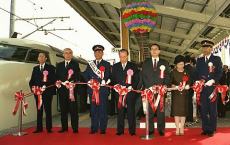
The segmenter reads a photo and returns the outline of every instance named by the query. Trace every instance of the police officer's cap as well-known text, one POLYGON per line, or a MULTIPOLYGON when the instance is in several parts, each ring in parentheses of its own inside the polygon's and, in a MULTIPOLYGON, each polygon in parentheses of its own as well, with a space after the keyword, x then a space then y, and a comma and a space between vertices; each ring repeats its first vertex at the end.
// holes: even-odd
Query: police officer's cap
POLYGON ((201 47, 213 47, 214 45, 214 43, 212 41, 208 40, 205 40, 201 41, 201 47))
POLYGON ((94 51, 99 51, 97 50, 104 51, 104 47, 101 45, 94 45, 92 49, 94 51))

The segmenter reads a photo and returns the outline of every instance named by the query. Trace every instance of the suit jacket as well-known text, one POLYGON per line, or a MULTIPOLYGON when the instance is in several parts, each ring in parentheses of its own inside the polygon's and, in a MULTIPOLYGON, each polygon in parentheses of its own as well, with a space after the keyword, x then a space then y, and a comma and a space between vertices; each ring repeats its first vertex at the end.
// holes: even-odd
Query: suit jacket
MULTIPOLYGON (((69 63, 68 67, 65 67, 65 61, 63 61, 57 64, 56 74, 57 78, 57 80, 62 80, 60 81, 64 82, 68 80, 70 82, 78 82, 80 78, 80 72, 81 74, 78 62, 72 59, 69 63), (69 80, 68 78, 68 70, 71 69, 73 70, 73 73, 69 80)), ((64 86, 62 86, 59 90, 58 88, 59 93, 65 93, 67 96, 68 92, 68 89, 64 86)), ((75 96, 76 98, 77 88, 77 87, 75 87, 75 96)))
MULTIPOLYGON (((55 84, 56 78, 55 71, 55 67, 53 65, 45 64, 44 66, 44 70, 42 71, 48 71, 47 82, 43 82, 43 72, 41 72, 40 67, 40 65, 35 66, 33 69, 32 75, 30 80, 29 83, 30 88, 32 88, 32 86, 38 86, 42 87, 44 85, 48 86, 51 85, 55 84)), ((43 93, 44 94, 52 95, 56 94, 56 88, 54 87, 50 87, 46 89, 43 93)))
MULTIPOLYGON (((89 65, 90 64, 88 64, 86 69, 83 74, 84 77, 86 82, 87 82, 91 79, 96 79, 100 84, 102 80, 102 79, 95 74, 89 65)), ((104 76, 103 81, 104 79, 106 83, 108 80, 109 78, 110 80, 111 74, 111 68, 110 63, 104 60, 101 60, 97 67, 98 69, 102 66, 106 67, 105 68, 104 76)), ((109 89, 106 87, 101 87, 100 90, 100 94, 107 95, 109 94, 109 89)), ((88 91, 87 91, 90 96, 92 96, 92 89, 88 88, 88 91)), ((95 61, 94 62, 95 64, 95 61)))
POLYGON ((205 57, 198 58, 197 60, 196 67, 196 80, 200 80, 203 79, 206 81, 213 79, 215 80, 215 83, 219 83, 219 81, 222 75, 222 63, 220 57, 216 56, 215 57, 212 53, 207 63, 205 61, 205 57), (208 63, 211 62, 213 63, 214 71, 211 73, 209 73, 208 67, 208 63))
POLYGON ((153 65, 152 58, 149 59, 148 59, 143 63, 142 70, 142 74, 141 72, 142 78, 142 83, 144 87, 144 88, 148 88, 154 85, 169 85, 170 81, 169 68, 168 62, 160 58, 157 64, 157 68, 158 69, 154 70, 153 65), (163 65, 165 66, 164 77, 162 80, 160 77, 160 66, 163 65))
POLYGON ((137 66, 133 63, 128 61, 124 70, 123 70, 121 62, 119 62, 113 65, 112 70, 112 83, 113 85, 118 84, 128 87, 128 86, 132 86, 133 89, 137 89, 137 86, 139 82, 139 75, 137 66), (127 76, 127 72, 129 69, 133 70, 133 74, 131 78, 131 84, 127 84, 126 81, 127 76))

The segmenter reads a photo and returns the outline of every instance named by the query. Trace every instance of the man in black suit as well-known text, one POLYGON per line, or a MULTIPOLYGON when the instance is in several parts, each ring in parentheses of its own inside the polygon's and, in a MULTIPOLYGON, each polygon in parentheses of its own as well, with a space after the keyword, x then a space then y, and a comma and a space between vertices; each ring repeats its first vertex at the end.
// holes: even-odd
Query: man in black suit
MULTIPOLYGON (((40 87, 52 85, 54 84, 56 80, 55 75, 55 67, 52 65, 46 63, 47 58, 45 53, 39 53, 38 57, 39 65, 35 66, 33 69, 32 75, 29 84, 29 85, 32 90, 32 86, 36 86, 40 87)), ((50 88, 46 88, 44 92, 42 94, 42 105, 39 110, 38 107, 38 96, 36 95, 34 95, 36 101, 37 111, 37 129, 32 133, 38 133, 43 131, 42 118, 43 120, 43 106, 46 114, 46 128, 48 133, 51 133, 52 131, 52 108, 51 110, 53 96, 56 92, 56 91, 55 87, 48 87, 50 88)))
POLYGON ((196 69, 197 76, 196 80, 203 80, 205 81, 205 85, 201 93, 200 98, 201 104, 200 102, 201 111, 202 127, 202 131, 201 135, 207 135, 211 138, 213 136, 215 131, 216 131, 217 119, 217 100, 211 101, 210 96, 215 88, 214 84, 218 84, 222 74, 222 65, 221 58, 217 56, 215 56, 211 53, 214 45, 215 44, 211 41, 207 40, 203 40, 201 43, 203 53, 203 57, 197 58, 196 69))
MULTIPOLYGON (((88 88, 88 93, 91 99, 90 98, 91 120, 91 129, 90 134, 94 134, 98 132, 99 128, 100 130, 100 134, 106 134, 107 124, 108 119, 107 114, 107 110, 108 96, 110 92, 108 87, 102 86, 101 86, 99 90, 99 104, 96 104, 98 103, 92 101, 93 94, 93 90, 90 88, 88 88)), ((102 59, 104 52, 104 47, 101 45, 94 45, 92 49, 93 49, 95 58, 95 60, 90 62, 89 63, 84 73, 85 80, 88 82, 89 80, 93 79, 97 81, 101 84, 105 83, 106 82, 110 79, 111 72, 111 68, 110 63, 102 59)))
MULTIPOLYGON (((189 126, 193 121, 193 90, 191 87, 188 91, 188 116, 186 118, 186 124, 187 122, 189 126)), ((185 58, 185 64, 184 68, 189 75, 191 77, 189 78, 192 85, 194 83, 195 75, 194 76, 195 70, 195 69, 191 64, 191 57, 188 55, 186 55, 185 58)))
MULTIPOLYGON (((71 98, 70 96, 69 89, 67 89, 67 87, 63 85, 61 85, 61 86, 58 90, 59 99, 61 112, 61 119, 62 129, 58 132, 60 133, 67 132, 68 130, 68 113, 70 113, 71 119, 71 123, 73 131, 73 133, 77 133, 78 131, 78 121, 79 117, 78 116, 77 93, 77 87, 74 88, 74 98, 71 98)), ((78 81, 79 81, 80 75, 80 70, 79 65, 77 61, 73 60, 73 52, 70 48, 66 48, 64 49, 64 53, 63 55, 65 60, 57 64, 57 72, 56 70, 57 79, 63 82, 67 82, 66 81, 74 83, 78 81)))
MULTIPOLYGON (((137 66, 133 63, 128 61, 128 51, 125 49, 121 49, 119 52, 119 54, 120 62, 117 63, 113 65, 112 70, 112 84, 114 85, 118 84, 126 87, 130 87, 134 89, 137 89, 137 86, 139 81, 138 70, 137 66), (128 73, 132 72, 131 75, 128 73)), ((136 97, 137 97, 136 93, 131 91, 126 95, 126 99, 125 102, 126 102, 125 106, 118 107, 117 126, 117 135, 121 135, 124 134, 124 121, 125 117, 126 103, 127 105, 127 113, 129 128, 129 134, 133 136, 134 134, 135 136, 136 128, 135 111, 136 97)), ((118 101, 119 99, 119 95, 116 91, 115 96, 118 101)))
MULTIPOLYGON (((164 60, 159 58, 160 50, 160 46, 157 44, 152 44, 150 50, 151 55, 152 57, 151 58, 144 61, 142 68, 142 80, 144 88, 147 89, 153 86, 154 85, 168 85, 170 81, 169 72, 170 69, 169 68, 168 62, 164 60), (162 78, 161 74, 161 72, 162 70, 164 74, 162 78)), ((160 136, 164 136, 165 128, 165 111, 161 112, 160 107, 160 105, 159 104, 156 110, 157 118, 157 126, 160 136)), ((153 124, 154 113, 151 107, 149 107, 149 135, 150 135, 154 133, 154 122, 153 124)))

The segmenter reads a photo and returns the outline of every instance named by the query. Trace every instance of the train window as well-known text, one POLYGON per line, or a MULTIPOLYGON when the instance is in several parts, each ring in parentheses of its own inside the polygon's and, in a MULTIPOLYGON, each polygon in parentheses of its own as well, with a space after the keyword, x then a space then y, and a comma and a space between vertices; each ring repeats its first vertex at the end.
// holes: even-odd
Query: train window
POLYGON ((33 50, 30 50, 26 59, 27 62, 34 63, 38 63, 38 56, 40 52, 41 54, 41 52, 46 54, 47 58, 47 61, 46 62, 50 64, 52 64, 50 62, 49 53, 47 52, 35 49, 31 49, 33 50))
POLYGON ((20 46, 5 44, 0 43, 0 59, 10 60, 17 61, 24 61, 28 50, 29 48, 24 47, 20 46))

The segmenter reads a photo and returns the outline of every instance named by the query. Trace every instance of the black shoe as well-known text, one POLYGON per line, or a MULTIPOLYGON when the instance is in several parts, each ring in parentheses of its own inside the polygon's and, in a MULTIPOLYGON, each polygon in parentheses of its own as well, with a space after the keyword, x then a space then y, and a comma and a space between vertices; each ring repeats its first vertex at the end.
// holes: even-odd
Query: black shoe
POLYGON ((208 133, 204 131, 200 134, 203 135, 207 135, 208 133))
POLYGON ((94 134, 98 132, 92 130, 88 133, 90 134, 94 134))
POLYGON ((137 134, 135 133, 130 133, 131 136, 135 136, 137 134))
POLYGON ((214 136, 214 133, 212 132, 208 133, 207 132, 207 136, 212 137, 214 136))
POLYGON ((57 132, 60 133, 68 132, 68 130, 64 130, 62 129, 57 132))
POLYGON ((46 131, 48 132, 46 133, 52 133, 52 130, 50 129, 46 131))
POLYGON ((153 131, 149 131, 149 135, 153 135, 155 133, 153 131))
POLYGON ((33 133, 40 133, 44 131, 41 130, 37 130, 33 131, 33 133))
POLYGON ((120 136, 124 134, 123 132, 117 132, 116 135, 120 136))
POLYGON ((106 131, 101 131, 100 134, 106 134, 106 131))
POLYGON ((73 133, 78 133, 78 130, 73 130, 73 133))
POLYGON ((159 134, 160 136, 164 136, 165 135, 164 132, 160 131, 159 134))

